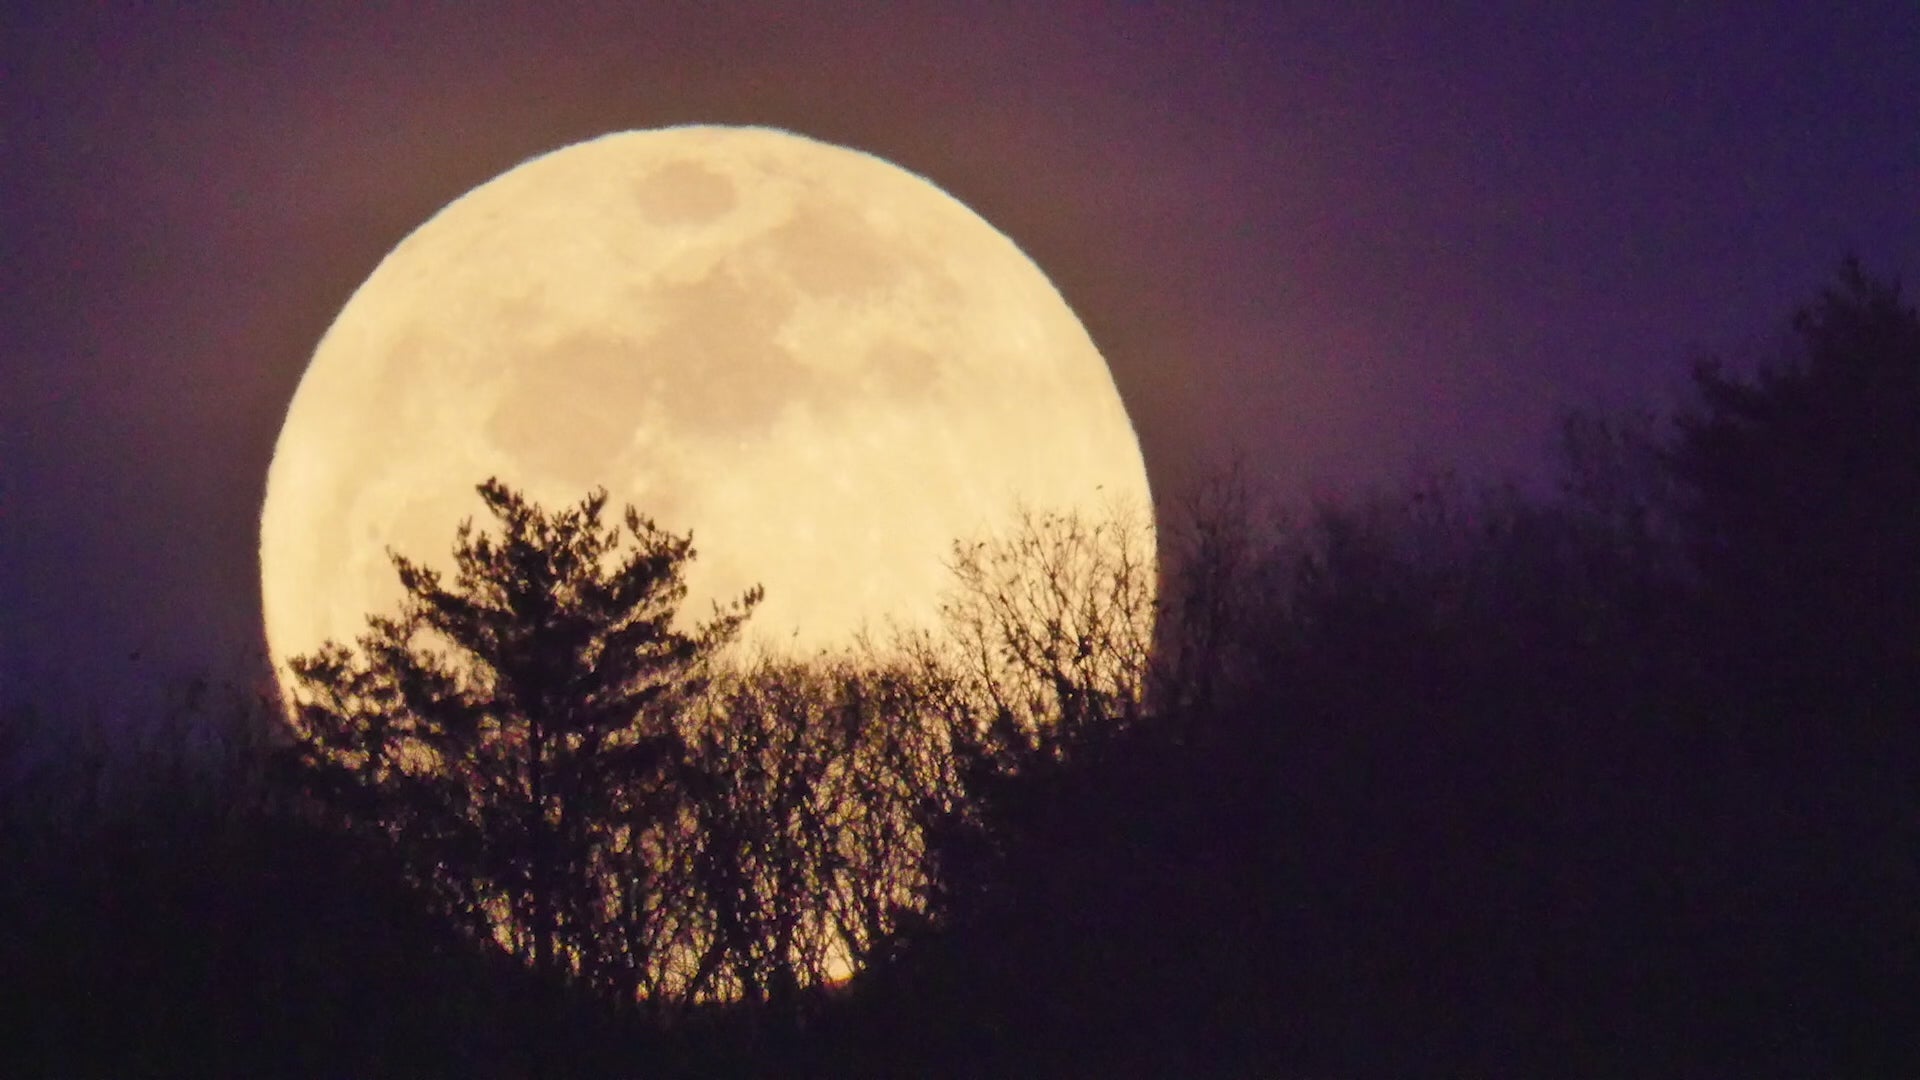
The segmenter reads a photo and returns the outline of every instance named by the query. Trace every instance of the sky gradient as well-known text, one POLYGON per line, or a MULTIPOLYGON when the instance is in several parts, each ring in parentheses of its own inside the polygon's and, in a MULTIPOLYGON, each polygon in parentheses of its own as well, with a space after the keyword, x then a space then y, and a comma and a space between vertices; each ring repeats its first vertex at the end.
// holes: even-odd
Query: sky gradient
POLYGON ((1687 5, 1378 4, 1198 5, 719 5, 400 5, 374 16, 320 5, 238 5, 196 16, 55 10, 0 21, 0 699, 104 692, 196 668, 230 668, 259 646, 257 521, 272 444, 307 359, 334 314, 390 247, 449 200, 530 156, 607 131, 693 122, 768 124, 869 151, 929 177, 1010 235, 1054 280, 1109 360, 1162 495, 1236 452, 1279 494, 1346 489, 1441 463, 1487 478, 1537 467, 1561 408, 1661 403, 1697 356, 1756 353, 1850 252, 1881 273, 1920 269, 1920 5, 1880 0, 1829 11, 1812 4, 1687 5))

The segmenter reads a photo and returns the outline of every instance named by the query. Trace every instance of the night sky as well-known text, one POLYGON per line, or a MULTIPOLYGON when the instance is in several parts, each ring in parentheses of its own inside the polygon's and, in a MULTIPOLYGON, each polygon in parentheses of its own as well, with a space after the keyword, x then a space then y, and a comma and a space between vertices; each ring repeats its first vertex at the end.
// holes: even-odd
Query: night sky
POLYGON ((1755 354, 1851 252, 1879 273, 1920 271, 1920 4, 1813 4, 1425 4, 1125 5, 572 5, 406 4, 376 15, 323 13, 323 5, 232 5, 222 14, 101 14, 82 4, 0 19, 0 699, 107 696, 193 668, 233 669, 258 647, 257 518, 274 437, 309 354, 340 306, 390 247, 449 200, 532 155, 613 130, 693 122, 770 124, 872 152, 929 177, 1013 237, 1054 280, 1109 359, 1163 496, 1237 451, 1278 494, 1348 489, 1442 463, 1485 477, 1538 469, 1560 408, 1662 403, 1697 356, 1755 354))

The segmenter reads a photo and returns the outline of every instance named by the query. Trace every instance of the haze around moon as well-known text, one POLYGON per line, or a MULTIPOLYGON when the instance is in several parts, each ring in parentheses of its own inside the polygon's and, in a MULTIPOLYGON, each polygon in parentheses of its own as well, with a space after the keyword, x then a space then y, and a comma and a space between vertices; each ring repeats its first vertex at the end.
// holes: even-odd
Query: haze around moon
POLYGON ((531 159, 449 204, 392 250, 348 301, 317 348, 289 408, 270 469, 261 525, 262 610, 274 663, 363 633, 367 615, 393 613, 402 595, 387 550, 448 570, 454 529, 465 517, 488 523, 473 486, 493 475, 551 507, 574 503, 595 486, 695 542, 685 621, 761 583, 767 593, 748 630, 767 643, 808 651, 847 644, 861 630, 933 628, 953 542, 1004 528, 1015 509, 1151 513, 1140 448, 1104 360, 1058 292, 1010 239, 925 179, 864 153, 766 128, 683 127, 609 135, 531 159))

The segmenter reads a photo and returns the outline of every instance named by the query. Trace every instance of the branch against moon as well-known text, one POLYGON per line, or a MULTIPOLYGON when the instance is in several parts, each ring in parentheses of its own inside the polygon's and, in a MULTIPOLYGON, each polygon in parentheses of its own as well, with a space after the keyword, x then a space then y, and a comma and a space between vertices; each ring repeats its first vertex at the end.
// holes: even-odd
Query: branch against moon
POLYGON ((972 684, 971 696, 987 705, 1001 729, 991 740, 993 752, 1014 761, 1032 755, 1046 757, 1067 751, 1076 741, 1137 720, 1145 704, 1149 661, 1156 616, 1157 571, 1152 524, 1140 510, 1115 503, 1103 517, 1072 511, 1017 510, 1007 532, 955 543, 949 568, 955 581, 941 608, 954 663, 972 684))

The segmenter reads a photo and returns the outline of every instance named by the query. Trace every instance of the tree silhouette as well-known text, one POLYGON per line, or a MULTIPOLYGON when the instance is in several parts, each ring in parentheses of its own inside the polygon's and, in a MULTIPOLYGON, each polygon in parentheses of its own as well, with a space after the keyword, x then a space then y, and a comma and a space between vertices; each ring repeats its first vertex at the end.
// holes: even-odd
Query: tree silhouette
POLYGON ((1145 704, 1149 657, 1155 624, 1157 575, 1150 522, 1124 511, 1097 518, 1069 513, 1021 511, 1007 533, 956 543, 951 566, 956 583, 941 607, 950 664, 986 722, 987 750, 1011 768, 1027 757, 1051 758, 1077 742, 1137 721, 1145 704))
POLYGON ((666 988, 696 1000, 736 1000, 771 1010, 776 1021, 791 1027, 803 997, 861 969, 894 931, 898 911, 915 907, 926 881, 925 847, 916 816, 921 801, 939 794, 944 762, 942 734, 911 708, 911 689, 900 671, 819 655, 806 663, 762 657, 727 672, 682 723, 687 753, 678 772, 683 825, 662 847, 663 890, 671 899, 663 934, 682 950, 683 984, 666 988))
POLYGON ((1694 396, 1667 461, 1681 488, 1681 512, 1696 565, 1719 629, 1738 628, 1739 651, 1716 658, 1730 684, 1768 691, 1781 709, 1798 713, 1839 693, 1852 703, 1912 701, 1920 663, 1920 379, 1920 320, 1896 283, 1876 281, 1850 260, 1833 285, 1793 320, 1794 337, 1785 356, 1743 379, 1709 363, 1695 371, 1694 396))
POLYGON ((373 617, 356 650, 336 643, 294 661, 297 748, 313 795, 340 823, 391 842, 415 882, 476 936, 492 938, 540 972, 631 995, 646 960, 643 943, 622 932, 648 870, 642 839, 675 812, 663 777, 680 752, 672 717, 701 690, 715 651, 734 637, 760 596, 757 588, 689 633, 672 625, 685 591, 683 567, 694 555, 690 539, 664 532, 629 507, 623 529, 601 523, 607 495, 597 491, 575 506, 550 514, 494 479, 478 488, 499 529, 498 537, 461 524, 454 547, 457 570, 450 589, 438 573, 397 554, 392 557, 407 595, 398 617, 373 617))
POLYGON ((1913 825, 1920 815, 1920 547, 1920 318, 1896 282, 1877 279, 1849 260, 1829 287, 1797 314, 1780 354, 1743 374, 1709 363, 1696 370, 1691 398, 1665 455, 1695 594, 1686 613, 1694 712, 1711 723, 1728 762, 1721 800, 1745 827, 1722 838, 1729 881, 1723 908, 1756 931, 1737 951, 1747 983, 1772 990, 1812 1030, 1838 1031, 1911 991, 1920 956, 1912 919, 1920 884, 1913 825))

